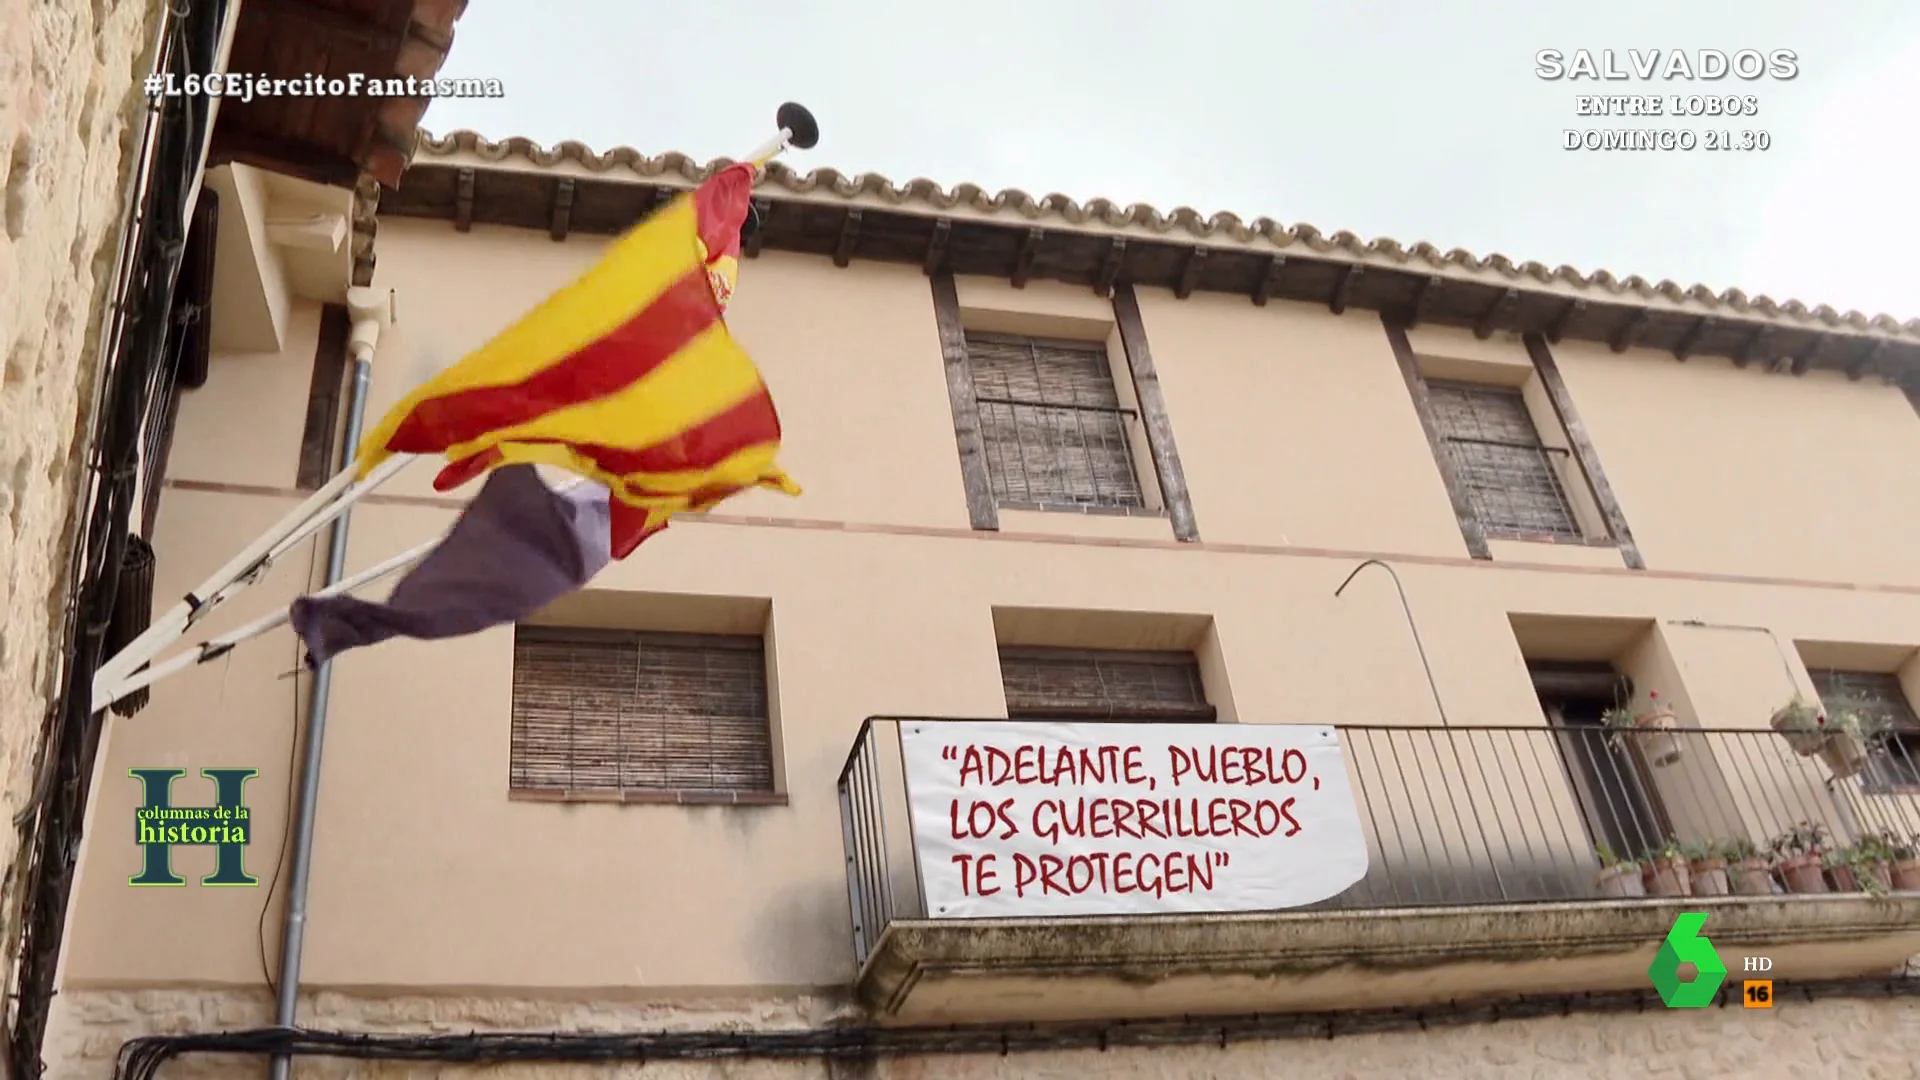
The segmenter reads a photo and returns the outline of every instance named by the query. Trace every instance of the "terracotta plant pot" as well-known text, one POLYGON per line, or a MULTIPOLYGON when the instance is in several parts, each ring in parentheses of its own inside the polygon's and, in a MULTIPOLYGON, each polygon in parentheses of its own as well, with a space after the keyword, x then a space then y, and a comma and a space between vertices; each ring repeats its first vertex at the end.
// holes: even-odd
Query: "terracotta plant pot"
POLYGON ((1779 870, 1789 892, 1796 894, 1811 894, 1830 892, 1827 881, 1818 859, 1814 856, 1802 855, 1788 858, 1780 863, 1779 870))
POLYGON ((1834 777, 1844 779, 1858 774, 1867 765, 1868 757, 1859 739, 1850 732, 1841 731, 1830 734, 1818 753, 1834 777))
POLYGON ((1819 753, 1827 738, 1827 733, 1819 730, 1800 730, 1790 728, 1789 724, 1792 713, 1789 708, 1783 707, 1775 712, 1770 720, 1771 725, 1785 740, 1791 749, 1801 756, 1810 757, 1819 753))
POLYGON ((1895 861, 1891 866, 1890 874, 1893 891, 1920 892, 1920 857, 1895 861))
POLYGON ((1693 896, 1723 896, 1731 894, 1731 885, 1725 860, 1718 858, 1692 861, 1689 866, 1693 896))
POLYGON ((1684 749, 1678 736, 1673 733, 1677 725, 1674 713, 1669 709, 1663 707, 1635 716, 1634 725, 1641 751, 1653 766, 1666 766, 1678 761, 1683 754, 1684 749))
POLYGON ((1869 879, 1876 883, 1882 892, 1892 891, 1892 869, 1890 864, 1882 861, 1867 862, 1855 870, 1856 883, 1865 889, 1869 879))
POLYGON ((1679 859, 1659 859, 1647 866, 1643 873, 1649 896, 1682 897, 1692 895, 1690 874, 1686 863, 1679 859))
POLYGON ((1849 892, 1860 891, 1852 868, 1848 866, 1838 866, 1825 869, 1825 875, 1832 891, 1844 893, 1849 892))
POLYGON ((1732 867, 1729 872, 1731 890, 1734 895, 1758 896, 1773 895, 1773 876, 1768 862, 1763 858, 1749 858, 1732 867))
POLYGON ((1596 889, 1602 898, 1640 898, 1646 895, 1639 867, 1616 867, 1602 868, 1596 880, 1596 889))

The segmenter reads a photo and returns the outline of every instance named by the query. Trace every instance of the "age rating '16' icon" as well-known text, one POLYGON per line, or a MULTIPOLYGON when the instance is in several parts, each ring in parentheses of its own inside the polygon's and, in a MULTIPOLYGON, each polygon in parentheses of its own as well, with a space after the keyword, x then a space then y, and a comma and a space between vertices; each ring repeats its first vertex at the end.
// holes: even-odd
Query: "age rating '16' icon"
POLYGON ((1667 1008, 1703 1008, 1711 1005, 1727 974, 1727 970, 1709 941, 1701 932, 1707 919, 1707 913, 1684 913, 1679 915, 1648 970, 1649 979, 1667 1008), (1695 974, 1691 980, 1681 980, 1680 969, 1683 964, 1692 964, 1695 974))

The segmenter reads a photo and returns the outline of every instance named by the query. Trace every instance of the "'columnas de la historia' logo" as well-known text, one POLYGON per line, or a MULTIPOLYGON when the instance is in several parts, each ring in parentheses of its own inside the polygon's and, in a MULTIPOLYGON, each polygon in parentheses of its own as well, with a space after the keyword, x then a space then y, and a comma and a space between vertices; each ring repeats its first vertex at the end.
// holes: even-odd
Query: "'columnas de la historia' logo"
POLYGON ((258 775, 257 770, 244 768, 210 768, 200 770, 200 775, 213 783, 215 800, 210 806, 181 806, 173 804, 173 783, 187 771, 179 768, 134 768, 128 774, 142 784, 143 804, 135 809, 135 841, 143 850, 142 871, 129 879, 134 887, 185 887, 186 880, 172 873, 171 850, 181 846, 214 847, 216 854, 215 870, 199 880, 202 886, 227 887, 258 886, 258 879, 247 874, 244 864, 245 851, 251 840, 250 810, 244 805, 246 781, 258 775))

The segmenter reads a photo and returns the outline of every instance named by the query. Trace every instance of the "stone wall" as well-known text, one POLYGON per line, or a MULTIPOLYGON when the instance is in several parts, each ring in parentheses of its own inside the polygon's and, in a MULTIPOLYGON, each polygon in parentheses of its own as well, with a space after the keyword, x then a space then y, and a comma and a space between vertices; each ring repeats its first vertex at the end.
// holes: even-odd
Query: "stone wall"
MULTIPOLYGON (((1315 1077, 1324 1080, 1396 1080, 1413 1075, 1438 1080, 1638 1080, 1707 1077, 1752 1080, 1920 1080, 1920 1008, 1909 999, 1784 1001, 1767 1011, 1734 1008, 1629 1014, 1593 1014, 1398 1033, 1161 1048, 892 1059, 872 1065, 801 1062, 728 1062, 472 1067, 436 1063, 356 1063, 303 1059, 296 1072, 303 1077, 432 1076, 481 1080, 622 1075, 657 1080, 1056 1080, 1315 1077)), ((655 1030, 678 1027, 795 1027, 822 1023, 833 1010, 827 1002, 784 1002, 693 1011, 625 1005, 446 998, 367 999, 322 992, 301 1015, 315 1029, 432 1032, 483 1030, 655 1030)), ((80 991, 59 998, 48 1048, 51 1080, 108 1078, 120 1043, 143 1032, 198 1032, 263 1025, 272 1012, 266 995, 183 991, 80 991)), ((163 1065, 166 1079, 261 1076, 259 1059, 194 1056, 163 1065)))
MULTIPOLYGON (((9 823, 29 798, 57 648, 52 639, 64 604, 73 501, 86 413, 91 403, 101 313, 120 244, 123 202, 141 132, 144 99, 137 79, 149 69, 153 3, 88 0, 0 0, 0 285, 0 868, 13 868, 21 839, 9 823)), ((9 869, 4 906, 0 904, 0 940, 9 964, 18 924, 17 886, 9 869)))

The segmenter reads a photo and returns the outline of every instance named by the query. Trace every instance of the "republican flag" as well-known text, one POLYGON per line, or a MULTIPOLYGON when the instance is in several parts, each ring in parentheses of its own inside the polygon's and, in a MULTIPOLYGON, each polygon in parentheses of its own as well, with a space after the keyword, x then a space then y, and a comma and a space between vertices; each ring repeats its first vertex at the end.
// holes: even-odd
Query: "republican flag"
POLYGON ((358 447, 357 470, 361 479, 390 454, 444 454, 449 462, 436 477, 435 489, 448 491, 496 467, 512 464, 545 464, 572 471, 609 489, 610 555, 621 559, 678 513, 704 510, 742 490, 760 486, 797 496, 800 488, 775 464, 782 434, 774 404, 757 368, 730 334, 722 316, 736 279, 741 228, 749 212, 756 166, 736 163, 662 208, 615 242, 601 262, 487 343, 421 387, 390 411, 358 447))
POLYGON ((369 602, 349 595, 311 596, 293 601, 289 620, 306 645, 308 665, 316 667, 343 651, 398 637, 432 640, 461 636, 520 621, 555 600, 584 586, 610 561, 608 491, 594 484, 577 484, 565 491, 553 491, 542 481, 533 465, 515 464, 491 470, 481 490, 440 543, 400 580, 385 602, 369 602))

